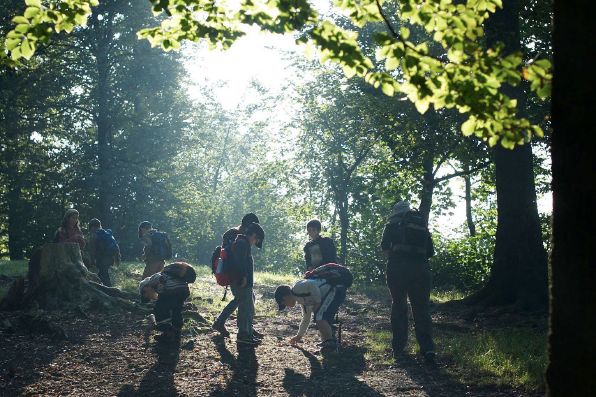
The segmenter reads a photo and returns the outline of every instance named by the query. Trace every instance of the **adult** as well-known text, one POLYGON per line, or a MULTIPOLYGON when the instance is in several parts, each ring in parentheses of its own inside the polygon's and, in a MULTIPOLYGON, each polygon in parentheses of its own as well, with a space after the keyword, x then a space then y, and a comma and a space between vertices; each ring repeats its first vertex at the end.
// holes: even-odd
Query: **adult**
POLYGON ((386 274, 387 282, 392 298, 391 323, 393 336, 392 345, 394 358, 398 359, 402 355, 408 339, 408 313, 407 302, 409 298, 415 323, 415 332, 421 353, 427 362, 433 362, 435 357, 435 348, 431 333, 432 325, 429 308, 431 285, 431 272, 428 258, 435 254, 432 239, 425 222, 416 211, 412 211, 408 202, 400 200, 393 208, 383 231, 381 248, 388 260, 386 274))

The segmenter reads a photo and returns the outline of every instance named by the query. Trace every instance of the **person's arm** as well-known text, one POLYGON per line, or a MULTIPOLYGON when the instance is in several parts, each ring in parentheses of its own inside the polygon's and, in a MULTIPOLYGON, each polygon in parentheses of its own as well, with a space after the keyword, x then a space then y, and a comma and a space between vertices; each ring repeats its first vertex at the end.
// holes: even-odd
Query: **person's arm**
POLYGON ((386 257, 387 256, 388 256, 390 252, 392 243, 391 242, 389 229, 389 225, 386 225, 383 230, 381 242, 381 249, 386 257))
POLYGON ((78 243, 81 250, 84 249, 86 245, 86 241, 81 231, 76 235, 75 239, 77 243, 78 243))
POLYGON ((323 254, 324 259, 323 260, 323 264, 330 263, 338 263, 337 250, 334 241, 330 238, 326 238, 324 239, 325 243, 325 251, 323 254))
POLYGON ((235 259, 239 260, 239 275, 241 280, 240 285, 242 287, 246 286, 248 274, 248 267, 250 266, 249 255, 250 246, 248 242, 243 239, 239 239, 235 244, 233 252, 235 259))
POLYGON ((292 339, 293 343, 300 342, 302 338, 306 333, 308 329, 312 316, 313 310, 313 306, 302 306, 302 312, 303 316, 301 322, 300 322, 298 331, 296 336, 292 339))

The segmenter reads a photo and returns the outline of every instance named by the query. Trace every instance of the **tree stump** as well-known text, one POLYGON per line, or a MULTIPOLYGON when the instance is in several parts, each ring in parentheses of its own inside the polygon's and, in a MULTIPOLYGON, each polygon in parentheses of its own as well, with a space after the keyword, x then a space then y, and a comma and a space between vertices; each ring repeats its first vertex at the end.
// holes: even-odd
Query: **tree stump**
POLYGON ((124 309, 128 311, 137 311, 146 312, 150 310, 140 306, 135 302, 136 294, 127 293, 116 288, 105 287, 99 283, 99 279, 97 275, 88 271, 83 262, 79 246, 75 243, 49 243, 34 250, 29 265, 27 277, 17 279, 5 297, 0 303, 0 310, 20 310, 32 308, 40 308, 48 310, 67 310, 71 309, 87 311, 94 310, 124 309))

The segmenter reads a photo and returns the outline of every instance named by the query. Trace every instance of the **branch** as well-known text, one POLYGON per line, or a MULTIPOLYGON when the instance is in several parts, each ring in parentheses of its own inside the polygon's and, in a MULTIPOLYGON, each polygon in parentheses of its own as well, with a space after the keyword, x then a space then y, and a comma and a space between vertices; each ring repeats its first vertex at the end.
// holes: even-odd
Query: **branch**
POLYGON ((443 176, 444 177, 437 178, 434 180, 435 184, 447 180, 457 177, 469 175, 486 168, 493 163, 490 161, 486 161, 488 162, 483 163, 476 167, 466 170, 464 170, 443 176))

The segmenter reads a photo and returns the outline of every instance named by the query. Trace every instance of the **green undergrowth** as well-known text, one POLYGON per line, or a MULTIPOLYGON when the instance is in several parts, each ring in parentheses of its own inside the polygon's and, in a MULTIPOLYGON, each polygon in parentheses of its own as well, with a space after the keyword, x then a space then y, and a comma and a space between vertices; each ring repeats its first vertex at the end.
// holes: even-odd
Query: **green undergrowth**
MULTIPOLYGON (((546 344, 546 332, 530 328, 515 328, 446 330, 436 325, 435 336, 439 363, 448 364, 445 371, 457 381, 467 384, 487 385, 491 384, 516 386, 531 390, 544 390, 544 373, 547 361, 546 344)), ((367 359, 386 365, 393 364, 390 350, 392 334, 387 330, 367 332, 367 359)), ((409 337, 408 354, 416 354, 418 348, 412 330, 409 337)))

